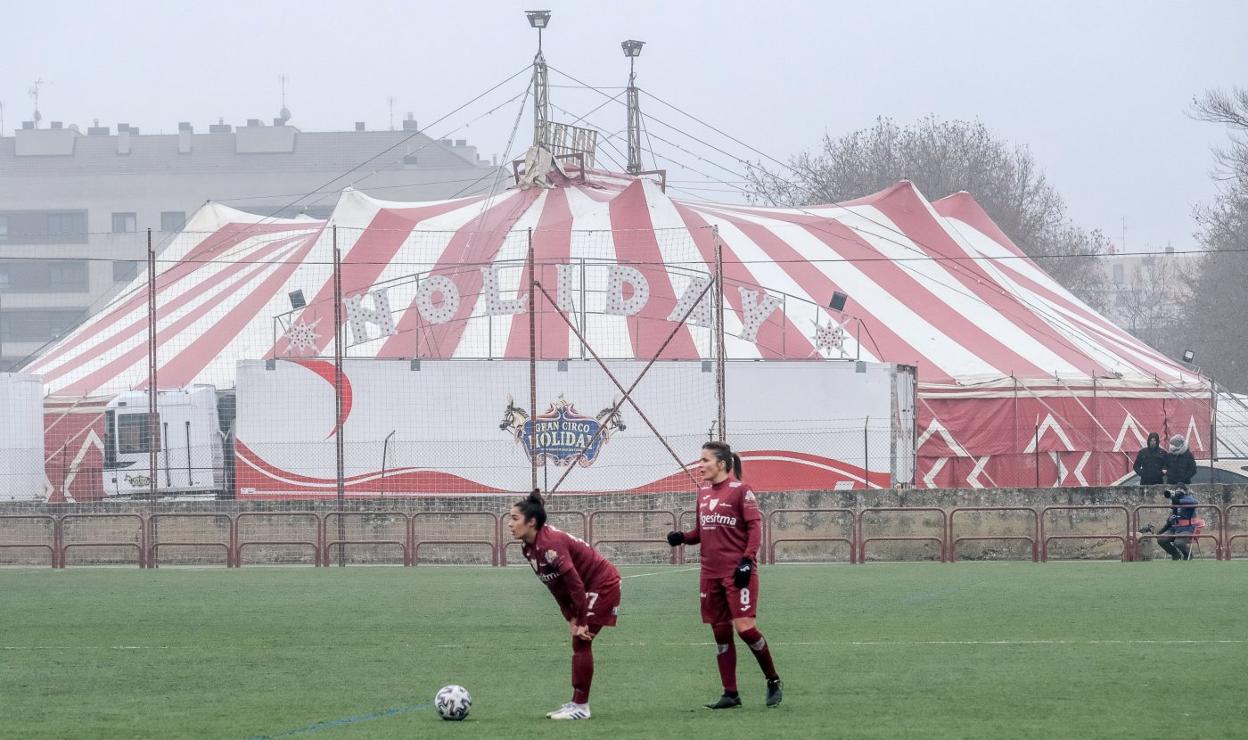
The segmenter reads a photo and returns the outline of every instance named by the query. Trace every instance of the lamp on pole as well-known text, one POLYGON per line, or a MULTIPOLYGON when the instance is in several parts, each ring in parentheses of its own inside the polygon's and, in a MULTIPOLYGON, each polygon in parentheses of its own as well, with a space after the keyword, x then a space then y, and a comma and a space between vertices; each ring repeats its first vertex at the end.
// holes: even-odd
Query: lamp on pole
POLYGON ((640 130, 640 116, 638 91, 635 85, 635 59, 640 55, 644 42, 637 40, 627 40, 620 43, 624 53, 629 59, 630 65, 629 81, 626 91, 627 104, 628 158, 627 170, 629 174, 636 175, 642 171, 641 159, 640 130))
POLYGON ((531 10, 525 12, 530 26, 538 30, 538 49, 534 59, 533 68, 534 124, 534 145, 545 147, 547 143, 547 134, 549 115, 547 67, 542 50, 542 31, 548 26, 551 14, 550 10, 531 10))

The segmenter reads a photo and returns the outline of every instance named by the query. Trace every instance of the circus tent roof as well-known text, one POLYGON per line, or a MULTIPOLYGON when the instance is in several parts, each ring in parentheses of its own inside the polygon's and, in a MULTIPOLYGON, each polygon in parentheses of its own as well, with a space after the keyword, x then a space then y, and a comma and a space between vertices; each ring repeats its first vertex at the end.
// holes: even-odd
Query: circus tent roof
MULTIPOLYGON (((203 207, 161 255, 156 277, 158 385, 169 388, 204 382, 231 388, 238 359, 330 353, 333 340, 334 244, 341 252, 341 291, 356 312, 378 311, 378 289, 394 325, 385 331, 344 331, 349 357, 410 358, 529 358, 528 249, 532 245, 537 278, 602 357, 625 357, 708 358, 714 350, 710 328, 669 321, 687 307, 681 298, 722 260, 726 348, 729 358, 783 359, 854 358, 914 364, 924 384, 966 385, 1010 378, 1080 383, 1095 378, 1127 383, 1162 385, 1195 381, 1193 374, 1119 328, 1057 284, 1002 233, 969 194, 961 193, 930 203, 908 181, 849 203, 801 208, 772 208, 674 199, 653 180, 594 175, 547 188, 512 189, 491 196, 418 203, 384 201, 347 189, 329 221, 257 217, 212 203, 203 207), (438 274, 453 283, 458 305, 422 286, 438 274), (635 268, 645 285, 620 288, 620 265, 635 268), (826 307, 837 290, 850 296, 844 313, 826 307), (293 312, 287 295, 299 289, 308 307, 293 312), (839 349, 819 340, 840 325, 839 349), (774 302, 763 321, 750 324, 774 302)), ((146 386, 147 276, 142 273, 114 301, 35 360, 27 370, 41 375, 50 393, 87 396, 146 386)), ((549 300, 537 295, 536 350, 543 359, 581 357, 581 345, 549 300)))

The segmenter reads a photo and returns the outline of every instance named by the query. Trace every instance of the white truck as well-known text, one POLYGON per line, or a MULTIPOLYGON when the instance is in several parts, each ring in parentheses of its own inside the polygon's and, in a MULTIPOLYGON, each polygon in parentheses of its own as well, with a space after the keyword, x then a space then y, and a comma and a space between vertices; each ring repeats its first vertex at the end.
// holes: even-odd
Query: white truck
POLYGON ((151 483, 150 452, 156 450, 156 485, 159 496, 207 496, 230 495, 230 473, 226 454, 227 440, 221 426, 218 407, 219 395, 214 386, 198 385, 189 388, 157 391, 157 422, 154 431, 150 422, 148 393, 144 391, 123 392, 108 403, 105 414, 104 455, 104 483, 106 495, 129 497, 148 495, 151 483))

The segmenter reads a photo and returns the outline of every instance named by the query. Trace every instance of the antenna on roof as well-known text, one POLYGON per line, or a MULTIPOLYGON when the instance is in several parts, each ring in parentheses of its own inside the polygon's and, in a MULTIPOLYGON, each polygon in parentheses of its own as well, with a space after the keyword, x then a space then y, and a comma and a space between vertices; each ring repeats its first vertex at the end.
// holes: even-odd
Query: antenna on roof
POLYGON ((282 73, 279 78, 281 89, 281 107, 279 113, 279 120, 284 124, 291 119, 291 113, 287 107, 286 102, 286 86, 289 78, 287 74, 282 73))
POLYGON ((42 116, 39 110, 39 105, 40 87, 47 83, 41 78, 37 78, 33 83, 31 88, 27 91, 34 103, 34 109, 33 118, 35 127, 37 128, 42 116))

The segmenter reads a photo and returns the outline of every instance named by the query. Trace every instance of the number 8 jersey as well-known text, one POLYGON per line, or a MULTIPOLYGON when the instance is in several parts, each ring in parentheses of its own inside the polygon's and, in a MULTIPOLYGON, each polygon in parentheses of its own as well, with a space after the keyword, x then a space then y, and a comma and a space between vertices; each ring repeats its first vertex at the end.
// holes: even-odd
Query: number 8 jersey
POLYGON ((761 515, 755 495, 747 484, 729 478, 717 484, 702 486, 698 492, 697 517, 694 530, 684 533, 686 544, 701 544, 701 573, 703 578, 721 578, 731 576, 744 555, 756 561, 762 533, 761 515))

